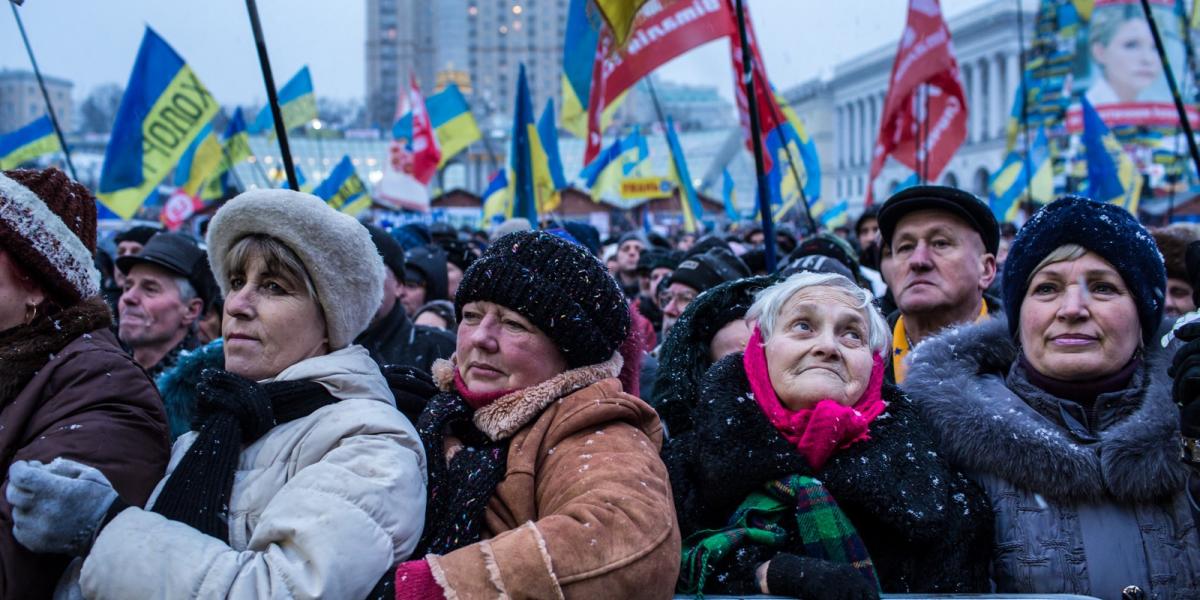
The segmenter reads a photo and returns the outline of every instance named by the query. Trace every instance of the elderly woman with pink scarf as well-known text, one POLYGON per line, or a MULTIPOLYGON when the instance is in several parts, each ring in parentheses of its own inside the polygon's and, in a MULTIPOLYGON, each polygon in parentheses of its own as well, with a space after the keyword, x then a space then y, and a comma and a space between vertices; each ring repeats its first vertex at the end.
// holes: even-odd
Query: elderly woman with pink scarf
POLYGON ((957 593, 986 592, 991 512, 980 490, 938 456, 924 423, 900 390, 883 382, 884 358, 890 351, 888 328, 867 292, 839 274, 799 273, 759 292, 746 317, 754 332, 744 353, 731 354, 712 366, 704 376, 694 415, 695 429, 672 441, 663 452, 669 468, 684 542, 678 591, 685 593, 771 594, 816 598, 875 598, 881 593, 957 593))

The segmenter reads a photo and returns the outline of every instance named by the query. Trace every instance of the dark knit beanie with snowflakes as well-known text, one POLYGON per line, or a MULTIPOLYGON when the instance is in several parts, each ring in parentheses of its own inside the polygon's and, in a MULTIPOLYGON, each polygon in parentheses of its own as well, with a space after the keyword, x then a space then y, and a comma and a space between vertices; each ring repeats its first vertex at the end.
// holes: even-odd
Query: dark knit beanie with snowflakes
POLYGON ((58 169, 50 168, 42 170, 22 169, 4 171, 0 176, 0 247, 37 280, 47 293, 65 306, 99 294, 100 275, 93 262, 96 243, 97 215, 94 198, 87 188, 71 179, 58 169))
POLYGON ((571 369, 609 360, 626 336, 630 325, 629 308, 619 286, 600 261, 580 245, 544 231, 522 231, 506 235, 495 241, 482 256, 471 265, 460 283, 455 300, 456 317, 461 323, 463 306, 474 301, 487 301, 501 305, 524 316, 556 343, 571 369))
POLYGON ((1034 268, 1055 249, 1067 244, 1076 244, 1100 256, 1115 268, 1132 294, 1136 304, 1144 342, 1149 343, 1161 324, 1165 298, 1166 276, 1163 259, 1150 233, 1127 211, 1117 206, 1077 196, 1064 196, 1037 211, 1021 229, 1012 244, 1004 266, 1003 281, 1004 307, 1010 331, 1015 337, 1018 331, 1020 310, 1034 268))

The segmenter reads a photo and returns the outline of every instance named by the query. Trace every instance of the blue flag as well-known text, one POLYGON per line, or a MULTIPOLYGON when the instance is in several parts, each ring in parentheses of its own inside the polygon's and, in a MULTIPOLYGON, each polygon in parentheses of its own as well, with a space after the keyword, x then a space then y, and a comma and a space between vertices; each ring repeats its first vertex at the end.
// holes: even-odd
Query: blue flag
POLYGON ((34 158, 61 150, 61 145, 49 117, 43 116, 14 131, 0 136, 0 170, 10 169, 34 158))
POLYGON ((98 188, 98 199, 123 218, 131 218, 218 112, 218 104, 181 57, 155 32, 147 27, 127 86, 121 102, 106 151, 98 188))
POLYGON ((1087 99, 1081 96, 1084 127, 1083 140, 1087 163, 1087 195, 1095 200, 1119 205, 1137 217, 1142 184, 1142 178, 1134 163, 1087 99))

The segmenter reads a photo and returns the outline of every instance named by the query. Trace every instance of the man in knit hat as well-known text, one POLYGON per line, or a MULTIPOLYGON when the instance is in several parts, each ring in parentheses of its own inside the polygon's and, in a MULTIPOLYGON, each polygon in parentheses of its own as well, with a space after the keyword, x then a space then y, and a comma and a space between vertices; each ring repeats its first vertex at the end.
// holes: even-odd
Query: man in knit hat
POLYGON ((181 352, 198 348, 197 328, 205 308, 216 293, 216 285, 208 265, 206 252, 192 239, 180 233, 161 233, 154 236, 138 254, 117 258, 117 267, 126 273, 125 285, 118 305, 119 323, 118 334, 121 340, 131 351, 136 361, 154 378, 174 366, 181 352))
POLYGON ((400 301, 411 318, 419 308, 430 301, 450 299, 449 288, 448 255, 441 247, 433 245, 425 245, 410 249, 406 255, 405 274, 401 291, 400 301))
POLYGON ((893 347, 886 374, 889 381, 902 384, 906 373, 908 352, 917 344, 951 326, 983 319, 1000 308, 999 301, 984 297, 997 273, 996 258, 999 242, 999 227, 989 207, 970 193, 946 186, 915 186, 898 192, 886 201, 878 213, 882 252, 881 271, 898 307, 887 319, 893 327, 893 347))
POLYGON ((379 366, 392 365, 410 366, 429 372, 433 363, 436 359, 449 357, 454 351, 455 339, 453 335, 438 329, 414 324, 401 300, 406 279, 406 267, 404 247, 387 232, 377 227, 368 225, 372 240, 386 267, 384 285, 384 297, 368 328, 359 335, 355 342, 365 347, 379 366))

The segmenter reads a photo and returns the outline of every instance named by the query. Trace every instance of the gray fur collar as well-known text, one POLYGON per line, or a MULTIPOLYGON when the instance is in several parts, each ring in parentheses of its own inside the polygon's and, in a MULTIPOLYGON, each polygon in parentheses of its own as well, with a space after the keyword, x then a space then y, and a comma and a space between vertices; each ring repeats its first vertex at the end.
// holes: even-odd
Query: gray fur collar
POLYGON ((1171 398, 1171 381, 1165 372, 1171 356, 1160 348, 1149 348, 1132 385, 1141 387, 1141 403, 1132 414, 1099 434, 1100 442, 1086 445, 1075 440, 1066 429, 1034 410, 1009 389, 1004 380, 1019 353, 1003 319, 992 319, 984 323, 955 328, 918 346, 911 355, 912 365, 903 387, 931 424, 942 450, 956 463, 970 471, 990 474, 1042 495, 1067 501, 1096 501, 1108 499, 1130 502, 1155 500, 1184 488, 1187 472, 1181 462, 1178 411, 1171 398))
MULTIPOLYGON (((614 352, 612 358, 605 362, 569 370, 538 384, 505 395, 475 412, 473 418, 474 426, 495 442, 510 437, 527 424, 535 419, 551 403, 576 391, 608 378, 617 377, 623 365, 623 358, 619 352, 614 352)), ((432 366, 432 375, 439 388, 448 392, 454 391, 455 355, 448 360, 439 358, 432 366)))

